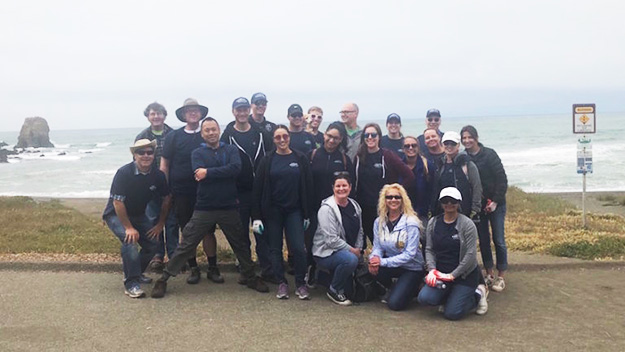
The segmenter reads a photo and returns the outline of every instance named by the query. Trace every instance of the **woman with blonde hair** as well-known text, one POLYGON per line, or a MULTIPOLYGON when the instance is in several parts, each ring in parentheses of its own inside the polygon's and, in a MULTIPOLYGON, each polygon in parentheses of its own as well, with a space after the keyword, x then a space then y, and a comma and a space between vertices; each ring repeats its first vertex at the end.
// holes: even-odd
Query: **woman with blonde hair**
POLYGON ((387 294, 383 300, 391 310, 404 310, 415 296, 424 277, 424 259, 419 247, 419 241, 421 222, 412 207, 411 202, 404 188, 396 183, 383 186, 380 194, 378 204, 379 217, 375 219, 373 229, 374 235, 373 248, 369 258, 369 270, 387 290, 387 294), (392 279, 397 279, 394 285, 392 279))

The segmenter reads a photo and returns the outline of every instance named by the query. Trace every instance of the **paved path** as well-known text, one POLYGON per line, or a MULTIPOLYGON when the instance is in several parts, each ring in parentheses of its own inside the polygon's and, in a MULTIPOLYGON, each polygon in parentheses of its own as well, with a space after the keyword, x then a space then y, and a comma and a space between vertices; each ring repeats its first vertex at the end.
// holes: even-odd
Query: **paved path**
POLYGON ((161 300, 145 299, 134 300, 124 296, 119 272, 34 271, 6 266, 0 271, 0 351, 116 351, 127 350, 150 351, 204 350, 277 351, 322 350, 397 351, 546 351, 624 351, 625 346, 625 266, 621 263, 603 265, 545 256, 530 256, 534 261, 543 262, 541 268, 519 265, 508 274, 506 292, 490 294, 490 310, 486 316, 471 315, 460 322, 445 321, 435 308, 412 305, 406 312, 391 312, 380 303, 372 302, 352 307, 338 307, 327 300, 322 289, 313 290, 312 301, 300 301, 294 296, 288 301, 277 300, 273 293, 261 294, 236 284, 236 272, 225 272, 226 284, 217 285, 204 279, 196 286, 186 285, 184 275, 170 280, 168 295, 161 300))

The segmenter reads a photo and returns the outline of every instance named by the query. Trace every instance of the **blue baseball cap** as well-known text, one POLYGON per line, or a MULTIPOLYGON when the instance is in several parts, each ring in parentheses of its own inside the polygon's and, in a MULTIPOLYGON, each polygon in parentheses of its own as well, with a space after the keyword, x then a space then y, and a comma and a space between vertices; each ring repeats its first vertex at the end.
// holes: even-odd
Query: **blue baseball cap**
POLYGON ((251 102, 252 104, 256 104, 259 102, 266 102, 268 101, 265 94, 260 92, 256 93, 254 93, 251 98, 251 102))
POLYGON ((234 100, 232 106, 233 109, 236 109, 240 107, 250 107, 250 104, 247 98, 243 97, 239 97, 234 100))
POLYGON ((436 116, 440 118, 441 116, 440 111, 437 109, 432 108, 434 109, 429 109, 426 114, 426 117, 429 117, 436 116))
POLYGON ((394 113, 389 114, 387 117, 386 123, 388 124, 390 122, 395 121, 400 124, 401 124, 401 118, 398 114, 394 113))

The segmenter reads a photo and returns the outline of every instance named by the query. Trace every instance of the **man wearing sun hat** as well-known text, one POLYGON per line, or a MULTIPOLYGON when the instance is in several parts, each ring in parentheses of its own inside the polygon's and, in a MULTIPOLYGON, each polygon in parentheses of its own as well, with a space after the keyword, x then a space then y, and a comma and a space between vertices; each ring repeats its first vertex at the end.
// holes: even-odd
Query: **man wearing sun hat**
MULTIPOLYGON (((168 134, 165 140, 160 168, 168 178, 173 198, 174 211, 181 230, 186 226, 193 214, 196 201, 197 183, 194 177, 194 171, 192 167, 191 156, 192 152, 204 143, 200 131, 200 121, 206 117, 209 109, 201 104, 195 99, 189 98, 184 101, 183 106, 176 110, 176 115, 179 120, 186 123, 186 125, 168 134)), ((203 247, 209 262, 208 278, 217 283, 223 283, 224 280, 217 267, 216 244, 214 233, 210 233, 204 238, 203 247)), ((190 275, 186 281, 190 284, 197 284, 200 280, 201 274, 195 256, 187 261, 191 269, 190 275)))
POLYGON ((123 265, 125 294, 133 298, 139 298, 145 295, 140 286, 141 283, 148 283, 152 280, 142 275, 156 251, 158 238, 163 229, 170 206, 171 197, 165 176, 161 171, 153 167, 154 155, 157 144, 155 140, 139 139, 130 149, 133 156, 133 161, 121 167, 117 172, 112 182, 109 200, 103 214, 103 219, 109 228, 121 243, 121 252, 123 265), (157 222, 155 226, 145 214, 147 204, 156 197, 160 197, 162 201, 162 208, 157 222), (141 247, 139 251, 137 244, 141 247))

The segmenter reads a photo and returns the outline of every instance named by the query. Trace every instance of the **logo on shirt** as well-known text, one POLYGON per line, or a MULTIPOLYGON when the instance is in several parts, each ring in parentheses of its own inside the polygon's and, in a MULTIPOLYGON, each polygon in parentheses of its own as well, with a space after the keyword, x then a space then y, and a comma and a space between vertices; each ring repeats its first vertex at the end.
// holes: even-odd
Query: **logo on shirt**
POLYGON ((154 185, 151 185, 149 188, 150 191, 154 191, 158 188, 154 185))
POLYGON ((288 165, 293 168, 298 168, 299 166, 297 162, 293 162, 288 165))
POLYGON ((374 168, 381 169, 382 167, 382 163, 376 163, 372 166, 374 166, 374 168))
POLYGON ((450 237, 454 240, 459 240, 459 235, 457 234, 455 234, 450 237))
POLYGON ((272 126, 270 124, 266 124, 265 127, 266 131, 268 132, 272 132, 272 126))
POLYGON ((312 144, 310 140, 306 140, 304 143, 304 144, 309 145, 311 145, 312 144))
POLYGON ((340 160, 334 160, 335 165, 336 164, 343 165, 343 162, 340 160))

